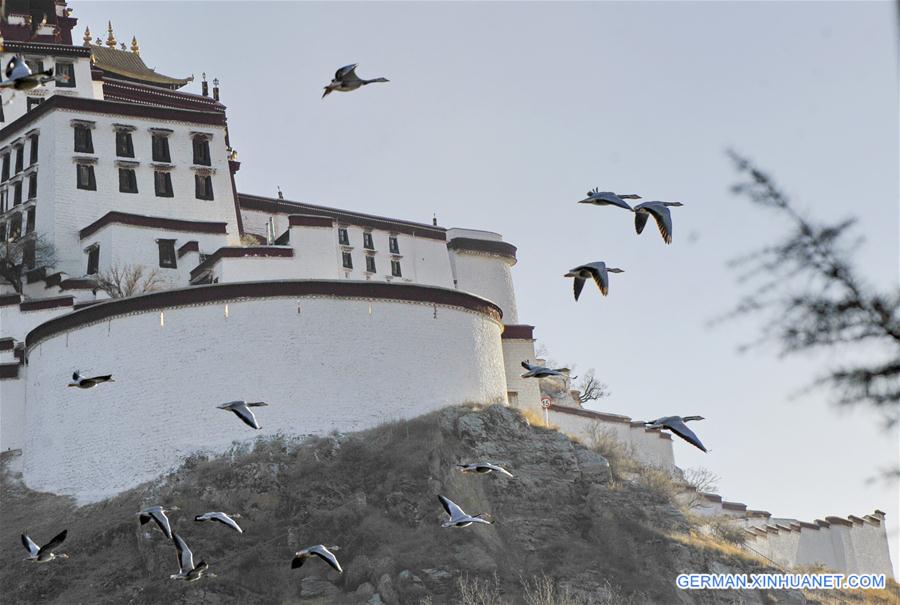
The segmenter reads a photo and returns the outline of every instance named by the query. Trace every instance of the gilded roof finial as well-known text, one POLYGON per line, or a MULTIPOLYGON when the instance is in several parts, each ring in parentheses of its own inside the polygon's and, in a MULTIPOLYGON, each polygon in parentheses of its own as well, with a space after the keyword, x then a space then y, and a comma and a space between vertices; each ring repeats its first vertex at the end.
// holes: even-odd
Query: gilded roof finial
POLYGON ((106 43, 107 46, 114 49, 116 46, 116 40, 113 33, 113 29, 110 20, 108 23, 108 37, 106 43))
POLYGON ((137 39, 136 41, 136 36, 133 36, 130 49, 135 54, 140 55, 140 49, 137 39))
POLYGON ((85 32, 83 38, 83 46, 89 46, 91 45, 92 35, 90 31, 89 27, 86 27, 85 32))

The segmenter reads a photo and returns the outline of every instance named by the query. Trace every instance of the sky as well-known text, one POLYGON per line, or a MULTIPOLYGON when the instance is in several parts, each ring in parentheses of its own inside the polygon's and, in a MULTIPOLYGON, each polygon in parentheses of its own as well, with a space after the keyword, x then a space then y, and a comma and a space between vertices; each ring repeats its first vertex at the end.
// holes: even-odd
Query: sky
POLYGON ((897 485, 865 481, 899 460, 900 438, 867 409, 836 410, 823 390, 797 397, 797 392, 847 352, 780 359, 774 346, 741 353, 738 346, 758 336, 762 318, 709 326, 748 292, 726 262, 774 241, 785 231, 777 217, 728 192, 737 175, 723 151, 734 147, 772 173, 802 210, 823 221, 855 216, 865 243, 856 256, 857 266, 873 287, 898 287, 898 198, 897 14, 892 2, 679 2, 513 3, 97 2, 72 0, 79 36, 86 25, 103 38, 109 19, 120 42, 137 35, 145 62, 170 76, 198 76, 185 90, 199 92, 201 72, 220 80, 233 145, 242 163, 236 182, 241 192, 273 196, 280 185, 286 198, 416 221, 497 231, 519 248, 515 279, 520 323, 529 323, 552 358, 583 370, 594 368, 613 394, 592 407, 641 419, 699 413, 707 419, 695 427, 711 453, 675 442, 676 462, 684 468, 706 467, 720 477, 719 491, 725 498, 799 520, 886 511, 896 575, 900 509, 897 485), (574 204, 592 187, 685 203, 674 210, 674 244, 666 247, 652 225, 637 237, 628 212, 574 204), (627 272, 612 276, 608 299, 590 288, 576 305, 563 272, 576 265, 600 259, 627 272), (388 77, 392 82, 319 98, 335 69, 351 62, 362 78, 388 77))

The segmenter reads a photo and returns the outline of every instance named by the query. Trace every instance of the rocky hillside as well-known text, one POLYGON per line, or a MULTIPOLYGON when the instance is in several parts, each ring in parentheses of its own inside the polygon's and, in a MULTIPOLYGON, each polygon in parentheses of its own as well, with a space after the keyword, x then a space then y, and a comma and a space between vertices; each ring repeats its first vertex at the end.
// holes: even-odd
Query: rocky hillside
POLYGON ((364 432, 296 442, 285 439, 261 441, 217 458, 191 458, 176 473, 103 502, 78 508, 65 498, 30 492, 8 476, 4 481, 0 525, 0 592, 3 603, 108 604, 206 603, 265 604, 525 603, 573 605, 583 603, 733 604, 816 603, 799 593, 682 592, 673 583, 678 572, 757 572, 764 564, 731 548, 696 538, 690 523, 659 485, 640 476, 613 481, 607 459, 554 431, 531 426, 518 412, 498 406, 481 409, 459 406, 408 421, 393 423, 364 432), (177 569, 174 547, 155 527, 139 525, 134 512, 156 502, 180 507, 171 515, 172 525, 215 575, 191 584, 168 579, 177 569), (73 557, 41 566, 25 562, 18 535, 26 530, 40 543, 64 528, 70 530, 63 550, 73 557), (488 513, 495 525, 443 530, 438 493, 447 495, 470 513, 488 513), (294 550, 317 543, 334 544, 345 571, 341 576, 316 559, 294 571, 289 567, 294 550), (457 461, 494 461, 510 468, 516 477, 462 475, 453 469, 457 461), (193 515, 212 510, 241 513, 242 536, 220 525, 194 523, 193 515))

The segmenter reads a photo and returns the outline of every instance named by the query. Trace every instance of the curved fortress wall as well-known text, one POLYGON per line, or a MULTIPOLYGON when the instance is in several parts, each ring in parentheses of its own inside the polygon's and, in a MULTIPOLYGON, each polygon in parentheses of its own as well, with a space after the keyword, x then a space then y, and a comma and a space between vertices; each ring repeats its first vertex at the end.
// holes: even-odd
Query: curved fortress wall
POLYGON ((81 502, 96 501, 170 471, 194 451, 222 452, 236 441, 277 434, 316 434, 363 429, 387 421, 414 416, 464 401, 502 402, 506 393, 499 310, 492 303, 470 295, 441 288, 340 281, 295 281, 228 284, 162 292, 95 305, 41 325, 28 336, 27 397, 23 477, 33 489, 74 495, 81 502), (216 409, 217 404, 237 399, 268 401, 269 407, 255 408, 262 430, 254 431, 229 412, 216 409), (112 373, 117 382, 88 390, 65 387, 72 371, 79 368, 87 372, 112 373))

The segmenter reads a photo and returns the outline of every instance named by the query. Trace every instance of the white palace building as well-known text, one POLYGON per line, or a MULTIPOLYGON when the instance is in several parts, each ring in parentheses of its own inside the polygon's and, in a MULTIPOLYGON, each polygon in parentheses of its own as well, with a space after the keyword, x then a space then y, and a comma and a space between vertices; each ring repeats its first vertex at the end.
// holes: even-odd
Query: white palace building
MULTIPOLYGON (((640 461, 675 471, 670 437, 625 417, 588 411, 569 401, 543 401, 538 381, 521 379, 521 361, 535 359, 533 327, 519 322, 511 271, 517 249, 498 234, 474 229, 450 228, 238 192, 234 180, 240 165, 230 144, 225 107, 204 79, 201 95, 180 91, 193 79, 165 76, 145 66, 137 40, 119 44, 110 25, 105 42, 85 31, 82 43, 73 44, 74 16, 63 0, 32 36, 30 17, 7 0, 12 12, 1 28, 0 66, 19 54, 36 70, 54 68, 58 81, 21 93, 0 108, 0 239, 25 244, 30 268, 20 288, 0 282, 0 449, 32 489, 72 495, 82 503, 109 497, 172 470, 197 449, 218 453, 251 436, 352 431, 464 402, 503 403, 548 415, 554 425, 585 440, 599 427, 625 442, 640 461), (112 270, 139 267, 160 272, 166 287, 146 294, 111 299, 96 283, 112 270), (235 399, 268 401, 258 414, 262 430, 254 432, 214 406, 235 399), (113 375, 117 382, 87 391, 66 387, 73 371, 113 375), (53 249, 53 265, 39 262, 39 249, 53 249)), ((821 561, 836 569, 891 572, 882 514, 824 520, 814 529, 789 520, 767 531, 769 515, 710 497, 705 512, 741 517, 760 546, 790 563, 821 561), (799 545, 808 534, 817 540, 806 556, 799 545)))

